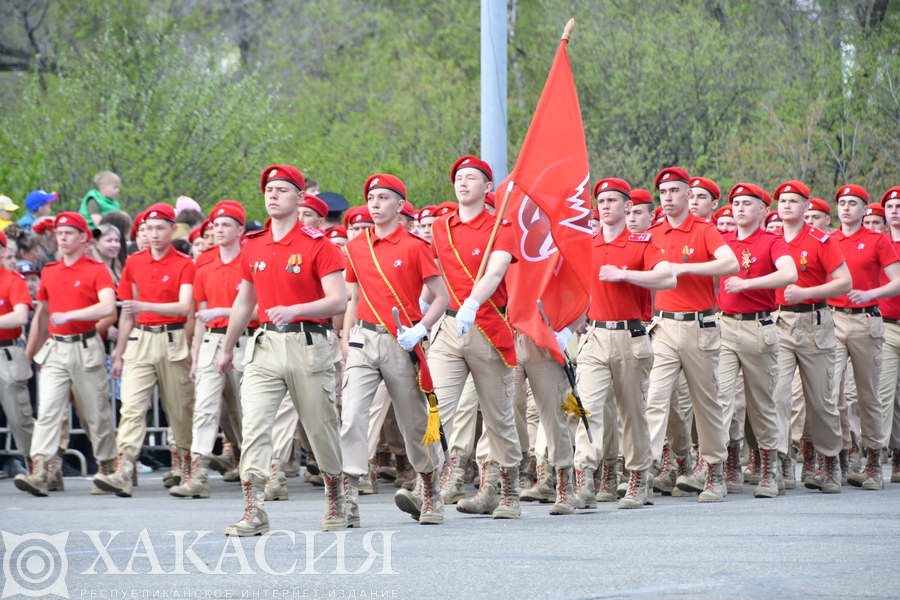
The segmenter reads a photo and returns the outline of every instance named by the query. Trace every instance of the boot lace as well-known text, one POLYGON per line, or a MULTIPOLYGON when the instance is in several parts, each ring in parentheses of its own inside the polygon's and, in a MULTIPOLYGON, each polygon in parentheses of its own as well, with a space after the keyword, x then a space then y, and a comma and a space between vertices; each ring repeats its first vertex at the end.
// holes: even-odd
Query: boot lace
MULTIPOLYGON (((823 468, 821 465, 824 461, 824 476, 826 480, 836 483, 840 483, 837 471, 839 461, 839 457, 820 457, 820 463, 819 473, 823 474, 823 468)), ((820 475, 816 476, 820 478, 820 475)))
POLYGON ((659 476, 664 476, 670 471, 671 467, 671 451, 667 443, 663 448, 662 463, 659 472, 659 476))
POLYGON ((242 480, 241 482, 244 495, 245 499, 245 512, 241 520, 244 521, 249 520, 253 507, 253 501, 252 496, 251 485, 250 481, 246 480, 242 480))
POLYGON ((478 490, 473 498, 473 502, 479 500, 487 493, 488 479, 488 466, 486 463, 481 466, 481 474, 480 485, 478 490))
POLYGON ((338 498, 339 498, 337 477, 330 477, 323 474, 323 477, 326 489, 327 515, 328 518, 339 516, 338 498))
POLYGON ((877 478, 880 470, 880 461, 877 460, 880 450, 870 450, 867 459, 865 470, 865 474, 867 478, 877 478))
POLYGON ((638 490, 640 483, 641 475, 639 471, 631 471, 626 496, 635 497, 637 496, 638 490))
POLYGON ((557 473, 557 489, 558 501, 562 503, 566 503, 567 501, 566 489, 567 477, 568 473, 564 470, 559 470, 557 473))
POLYGON ((440 491, 444 492, 449 492, 457 471, 459 468, 459 460, 457 456, 451 456, 449 463, 447 466, 447 473, 440 491))
POLYGON ((740 482, 738 476, 740 472, 740 466, 739 453, 736 447, 733 446, 728 448, 728 450, 725 467, 727 473, 726 478, 727 482, 739 484, 740 482))
POLYGON ((434 502, 433 494, 432 473, 421 473, 422 483, 422 507, 420 513, 426 513, 434 511, 433 501, 434 502))
MULTIPOLYGON (((770 475, 771 459, 770 452, 760 450, 760 470, 761 480, 759 485, 762 487, 768 487, 772 484, 770 475)), ((789 460, 786 457, 785 461, 789 460)), ((784 471, 784 466, 782 470, 784 471)))
POLYGON ((810 440, 803 440, 803 458, 804 462, 803 467, 803 471, 812 472, 816 467, 816 455, 814 446, 810 440))
POLYGON ((584 487, 585 478, 584 477, 584 472, 581 470, 575 470, 575 477, 574 494, 577 496, 581 494, 584 487))
POLYGON ((752 476, 758 474, 759 470, 759 465, 760 457, 759 450, 751 448, 749 453, 750 457, 749 463, 746 472, 747 476, 752 476))
POLYGON ((614 488, 614 478, 615 476, 614 465, 603 463, 601 470, 601 487, 600 491, 606 493, 614 493, 613 486, 614 488))
POLYGON ((501 494, 500 505, 506 507, 510 506, 511 500, 509 474, 505 469, 501 469, 499 474, 501 481, 501 494))

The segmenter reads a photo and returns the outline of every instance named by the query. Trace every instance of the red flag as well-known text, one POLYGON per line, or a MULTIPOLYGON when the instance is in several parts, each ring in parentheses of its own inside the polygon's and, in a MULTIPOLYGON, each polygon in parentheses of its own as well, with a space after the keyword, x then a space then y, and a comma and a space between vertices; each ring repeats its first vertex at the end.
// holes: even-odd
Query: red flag
POLYGON ((514 185, 504 217, 512 223, 516 236, 519 261, 511 266, 506 280, 509 292, 508 319, 513 326, 550 352, 562 364, 563 358, 552 331, 544 322, 537 308, 537 300, 541 300, 553 330, 557 331, 577 320, 587 309, 589 302, 592 235, 590 213, 592 207, 588 158, 579 104, 564 39, 560 45, 515 166, 508 179, 498 187, 498 193, 503 194, 511 181, 514 185))

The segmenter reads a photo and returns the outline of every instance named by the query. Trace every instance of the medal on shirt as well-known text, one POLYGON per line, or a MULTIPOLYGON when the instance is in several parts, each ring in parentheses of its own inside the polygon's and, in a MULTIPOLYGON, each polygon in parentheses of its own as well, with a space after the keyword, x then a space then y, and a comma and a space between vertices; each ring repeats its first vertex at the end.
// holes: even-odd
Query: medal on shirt
POLYGON ((299 274, 301 271, 300 265, 302 261, 301 255, 295 254, 290 256, 286 268, 287 272, 297 274, 299 274))
POLYGON ((745 274, 749 274, 750 265, 752 264, 751 255, 749 249, 745 248, 742 253, 742 265, 741 265, 744 270, 745 274))
POLYGON ((683 248, 682 253, 682 261, 684 262, 688 262, 689 260, 689 256, 695 251, 691 248, 690 248, 686 244, 683 248))
POLYGON ((800 255, 800 270, 802 271, 806 271, 807 269, 806 265, 807 265, 808 260, 807 259, 808 252, 806 251, 802 251, 800 255))

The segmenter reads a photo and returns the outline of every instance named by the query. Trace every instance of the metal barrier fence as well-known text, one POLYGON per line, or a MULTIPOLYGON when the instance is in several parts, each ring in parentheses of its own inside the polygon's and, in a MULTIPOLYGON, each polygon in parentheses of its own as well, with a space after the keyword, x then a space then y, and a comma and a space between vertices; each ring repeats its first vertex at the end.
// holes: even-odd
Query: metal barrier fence
MULTIPOLYGON (((160 406, 158 388, 153 393, 151 400, 151 410, 147 412, 152 416, 147 428, 147 436, 141 450, 168 450, 168 427, 160 426, 160 406)), ((0 427, 0 434, 5 434, 5 441, 3 446, 0 450, 0 457, 15 456, 22 456, 21 450, 12 448, 12 436, 8 427, 0 427)), ((116 406, 116 399, 119 382, 109 377, 110 400, 113 418, 114 430, 118 428, 118 412, 116 406)), ((87 459, 81 451, 68 447, 63 454, 76 457, 79 461, 81 476, 87 477, 87 459)), ((68 428, 69 442, 72 436, 88 434, 83 428, 68 428)), ((66 426, 71 424, 76 413, 74 404, 70 404, 66 426)), ((39 384, 39 378, 36 378, 36 391, 39 384)), ((65 439, 65 429, 61 439, 65 439)))

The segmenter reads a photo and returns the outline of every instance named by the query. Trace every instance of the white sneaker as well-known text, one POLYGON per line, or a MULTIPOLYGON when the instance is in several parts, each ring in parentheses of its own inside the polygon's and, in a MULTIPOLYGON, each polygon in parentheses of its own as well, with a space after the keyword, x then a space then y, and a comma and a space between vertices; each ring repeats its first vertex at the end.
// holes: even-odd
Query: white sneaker
POLYGON ((143 464, 142 462, 138 461, 136 465, 136 469, 139 474, 146 474, 154 472, 152 468, 143 464))

